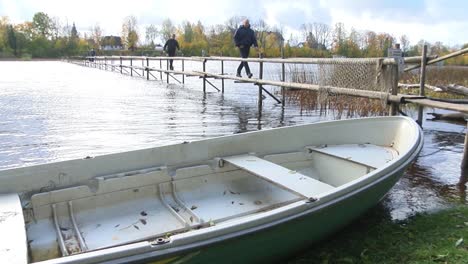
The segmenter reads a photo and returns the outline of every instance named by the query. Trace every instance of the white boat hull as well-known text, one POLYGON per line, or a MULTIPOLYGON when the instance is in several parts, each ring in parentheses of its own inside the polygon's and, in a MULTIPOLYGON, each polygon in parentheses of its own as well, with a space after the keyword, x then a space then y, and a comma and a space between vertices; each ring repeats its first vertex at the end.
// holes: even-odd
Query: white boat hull
MULTIPOLYGON (((56 263, 100 263, 106 261, 121 263, 146 259, 163 259, 197 253, 191 259, 209 259, 213 252, 222 252, 228 243, 231 247, 240 242, 234 238, 253 233, 259 236, 275 237, 274 228, 294 230, 289 227, 295 222, 308 225, 311 232, 307 241, 313 241, 343 225, 380 200, 399 178, 405 169, 416 157, 422 146, 421 130, 413 120, 402 117, 386 117, 327 122, 248 133, 168 146, 10 170, 0 171, 0 193, 20 195, 29 244, 29 256, 33 262, 56 263), (217 250, 196 250, 209 245, 217 250), (365 197, 365 201, 354 201, 360 197, 365 197)), ((298 234, 297 239, 288 243, 307 242, 298 234)), ((18 244, 18 250, 27 248, 18 244)), ((249 243, 257 240, 250 237, 249 243)), ((247 257, 238 254, 244 261, 247 257)))

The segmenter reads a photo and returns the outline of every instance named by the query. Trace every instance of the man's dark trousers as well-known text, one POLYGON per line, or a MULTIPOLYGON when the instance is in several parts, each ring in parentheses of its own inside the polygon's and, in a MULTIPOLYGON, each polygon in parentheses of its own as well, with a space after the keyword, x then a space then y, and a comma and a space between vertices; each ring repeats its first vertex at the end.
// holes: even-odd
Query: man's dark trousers
MULTIPOLYGON (((240 53, 242 58, 249 58, 250 46, 241 46, 243 47, 239 47, 240 53)), ((237 72, 239 74, 240 74, 243 68, 244 66, 248 76, 251 72, 247 61, 242 61, 238 67, 237 72)))
MULTIPOLYGON (((170 66, 170 70, 173 70, 173 59, 169 59, 170 66)), ((169 51, 169 57, 174 57, 175 55, 175 51, 173 52, 169 51)))

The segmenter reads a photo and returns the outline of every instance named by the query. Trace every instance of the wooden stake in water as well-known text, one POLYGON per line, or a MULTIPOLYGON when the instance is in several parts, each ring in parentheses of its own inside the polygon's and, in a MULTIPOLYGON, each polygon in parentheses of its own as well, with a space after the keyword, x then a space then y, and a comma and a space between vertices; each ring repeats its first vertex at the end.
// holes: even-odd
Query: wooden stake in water
MULTIPOLYGON (((203 76, 203 92, 206 93, 206 74, 205 74, 203 76)), ((204 59, 203 62, 203 70, 204 74, 206 71, 206 59, 204 59)))
POLYGON ((130 59, 130 72, 132 77, 133 75, 133 66, 132 68, 133 64, 131 57, 130 59))
POLYGON ((147 80, 149 80, 149 60, 150 59, 146 58, 146 68, 147 80))
MULTIPOLYGON (((281 103, 282 101, 282 107, 286 106, 285 105, 285 88, 283 85, 281 88, 282 98, 281 103)), ((285 82, 285 64, 283 61, 282 66, 281 81, 284 82, 285 82)), ((282 44, 281 51, 281 58, 284 59, 284 48, 282 44)))
MULTIPOLYGON (((185 75, 186 74, 182 73, 182 82, 184 85, 185 81, 185 75)), ((182 72, 184 72, 184 67, 185 69, 184 65, 184 61, 186 60, 183 60, 181 61, 182 65, 182 72)))
POLYGON ((462 174, 468 172, 468 123, 467 121, 467 126, 465 132, 464 150, 461 166, 461 168, 462 174))
MULTIPOLYGON (((221 75, 224 75, 224 62, 225 61, 221 60, 221 75)), ((222 92, 224 95, 224 78, 221 79, 222 88, 222 92)))
MULTIPOLYGON (((166 70, 169 71, 169 60, 166 60, 166 70)), ((166 72, 167 82, 168 85, 169 83, 169 72, 166 72)))
MULTIPOLYGON (((159 62, 160 60, 160 70, 162 70, 162 61, 160 58, 159 62)), ((162 82, 162 71, 160 71, 160 79, 162 82)))
MULTIPOLYGON (((420 90, 419 95, 421 96, 425 96, 425 83, 426 73, 427 53, 427 45, 424 45, 423 48, 421 60, 420 79, 420 90)), ((421 126, 422 126, 423 120, 423 113, 424 107, 422 106, 418 106, 418 116, 417 123, 421 126)))
MULTIPOLYGON (((262 109, 263 99, 262 101, 263 93, 262 95, 263 90, 263 86, 260 84, 258 84, 258 105, 259 115, 262 111, 262 109)), ((259 64, 259 79, 263 79, 263 61, 260 61, 259 64)), ((259 55, 260 59, 264 58, 263 57, 263 55, 261 52, 259 55)))

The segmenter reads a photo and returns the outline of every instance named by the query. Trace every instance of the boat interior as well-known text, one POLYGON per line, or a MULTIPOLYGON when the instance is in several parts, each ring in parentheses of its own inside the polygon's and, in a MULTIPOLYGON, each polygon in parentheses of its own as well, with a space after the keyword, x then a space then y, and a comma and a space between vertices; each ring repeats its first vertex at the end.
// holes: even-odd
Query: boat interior
MULTIPOLYGON (((314 200, 332 193, 339 187, 366 175, 397 158, 399 152, 391 146, 380 146, 369 144, 345 144, 337 145, 306 146, 299 151, 259 156, 254 153, 225 157, 220 157, 202 164, 179 166, 175 168, 155 167, 100 176, 90 180, 87 184, 37 193, 31 196, 30 209, 23 211, 23 218, 4 228, 26 228, 28 245, 18 245, 18 247, 27 247, 30 262, 37 262, 150 239, 154 239, 192 230, 208 227, 226 221, 270 210, 302 200, 314 200)), ((10 195, 2 195, 0 199, 15 199, 10 195)), ((15 205, 21 210, 19 198, 15 205)), ((5 211, 5 208, 0 208, 0 213, 5 211)))

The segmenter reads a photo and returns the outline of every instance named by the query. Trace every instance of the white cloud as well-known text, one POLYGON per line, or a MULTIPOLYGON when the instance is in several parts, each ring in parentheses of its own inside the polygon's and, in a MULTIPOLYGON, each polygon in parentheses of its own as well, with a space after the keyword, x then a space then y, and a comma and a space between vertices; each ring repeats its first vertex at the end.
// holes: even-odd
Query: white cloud
POLYGON ((348 30, 352 27, 358 30, 371 30, 377 32, 386 32, 398 37, 403 34, 407 34, 413 44, 422 38, 431 42, 440 41, 451 45, 468 43, 468 18, 465 13, 468 8, 468 2, 461 0, 448 1, 436 0, 393 1, 357 0, 249 0, 224 1, 216 0, 171 0, 136 0, 132 1, 102 0, 83 0, 76 2, 49 0, 0 0, 0 16, 8 16, 15 23, 31 20, 34 13, 42 11, 53 17, 59 17, 64 24, 67 19, 69 24, 75 22, 80 32, 84 31, 96 24, 100 25, 105 34, 120 35, 122 20, 129 15, 134 15, 140 24, 140 30, 144 31, 144 25, 161 23, 163 19, 170 18, 175 24, 179 24, 183 21, 197 22, 199 20, 206 25, 222 24, 232 16, 246 16, 254 20, 263 19, 271 25, 283 26, 287 34, 298 31, 301 24, 319 22, 328 24, 333 27, 336 22, 343 22, 348 30))

